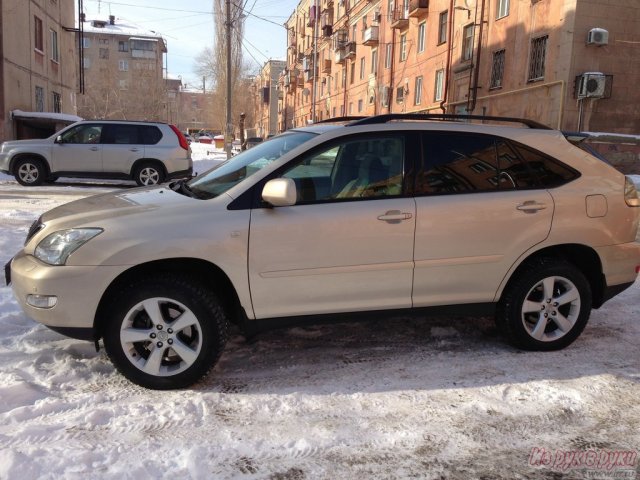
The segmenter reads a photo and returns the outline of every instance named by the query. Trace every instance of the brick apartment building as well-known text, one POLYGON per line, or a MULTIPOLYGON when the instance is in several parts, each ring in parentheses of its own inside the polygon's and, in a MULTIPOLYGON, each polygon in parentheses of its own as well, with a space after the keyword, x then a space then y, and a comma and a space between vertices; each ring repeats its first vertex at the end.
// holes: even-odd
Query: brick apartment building
POLYGON ((255 114, 255 133, 257 137, 266 138, 270 135, 276 135, 279 131, 278 127, 279 101, 282 92, 278 87, 278 83, 281 75, 286 66, 286 62, 279 60, 268 60, 263 66, 261 70, 254 80, 253 89, 255 96, 254 110, 255 114))
POLYGON ((165 40, 160 35, 139 27, 132 23, 111 15, 107 18, 82 18, 82 45, 84 84, 84 94, 78 95, 78 114, 85 118, 144 120, 167 121, 170 114, 164 71, 165 57, 167 50, 165 40))
POLYGON ((285 93, 280 110, 280 130, 335 116, 409 112, 464 113, 526 117, 563 130, 603 131, 636 134, 640 132, 640 91, 636 86, 640 81, 640 3, 636 0, 416 0, 302 0, 286 23, 288 44, 286 71, 279 81, 285 93))
POLYGON ((67 30, 74 28, 74 0, 0 0, 0 141, 12 139, 46 137, 76 118, 76 77, 75 34, 67 30))

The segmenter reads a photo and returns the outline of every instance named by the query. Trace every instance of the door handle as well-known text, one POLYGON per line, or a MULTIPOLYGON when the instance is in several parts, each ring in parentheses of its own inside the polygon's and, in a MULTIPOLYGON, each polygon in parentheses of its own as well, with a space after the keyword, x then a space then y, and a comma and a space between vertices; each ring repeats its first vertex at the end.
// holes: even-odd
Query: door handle
POLYGON ((529 214, 536 213, 537 211, 546 209, 548 207, 544 204, 533 201, 525 201, 517 206, 516 209, 524 212, 529 214))
POLYGON ((98 147, 94 146, 89 148, 91 149, 89 150, 94 151, 98 151, 99 149, 98 147))
POLYGON ((140 150, 137 148, 131 148, 130 151, 134 152, 138 152, 140 150))
POLYGON ((386 212, 386 213, 377 217, 378 220, 385 221, 391 223, 399 223, 400 221, 407 220, 413 218, 411 213, 402 212, 398 210, 392 210, 386 212))

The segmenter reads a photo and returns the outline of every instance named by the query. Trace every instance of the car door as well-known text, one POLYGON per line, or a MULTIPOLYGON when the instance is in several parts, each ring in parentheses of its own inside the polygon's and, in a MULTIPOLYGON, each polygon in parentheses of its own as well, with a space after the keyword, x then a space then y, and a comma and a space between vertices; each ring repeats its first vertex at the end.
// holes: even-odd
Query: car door
POLYGON ((102 172, 102 149, 101 140, 103 124, 97 123, 84 123, 71 128, 62 133, 59 137, 60 141, 56 140, 52 149, 52 161, 51 170, 57 174, 67 172, 71 173, 94 172, 102 172))
POLYGON ((417 172, 415 185, 417 212, 413 298, 414 307, 424 306, 492 302, 499 285, 509 269, 521 255, 548 236, 554 211, 553 199, 547 190, 537 187, 536 175, 518 156, 507 141, 490 135, 434 132, 423 135, 422 168, 417 172))
POLYGON ((104 128, 103 141, 103 171, 106 173, 118 173, 129 174, 135 161, 145 156, 145 147, 141 138, 140 125, 123 123, 116 123, 112 124, 106 124, 104 128))
POLYGON ((405 134, 394 133, 381 135, 353 135, 329 142, 299 157, 276 175, 295 179, 299 201, 294 206, 270 208, 262 205, 252 210, 249 245, 249 276, 251 295, 256 318, 261 318, 410 307, 413 270, 413 248, 415 228, 415 200, 405 194, 404 166, 409 139, 405 134))

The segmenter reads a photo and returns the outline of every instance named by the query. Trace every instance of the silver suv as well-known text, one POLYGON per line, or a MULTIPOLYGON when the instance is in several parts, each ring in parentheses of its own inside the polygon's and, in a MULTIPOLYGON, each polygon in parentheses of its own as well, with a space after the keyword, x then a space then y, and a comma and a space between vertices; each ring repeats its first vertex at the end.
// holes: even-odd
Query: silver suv
POLYGON ((0 172, 13 175, 20 184, 27 186, 35 186, 54 181, 61 176, 68 177, 119 179, 133 179, 140 185, 154 185, 169 179, 191 176, 192 163, 189 145, 183 135, 175 126, 156 122, 100 121, 79 121, 46 139, 7 141, 0 146, 0 172))
POLYGON ((291 130, 258 145, 192 180, 77 200, 46 213, 31 227, 24 247, 6 268, 15 295, 27 315, 61 333, 97 342, 102 338, 110 359, 125 376, 137 384, 158 389, 185 387, 205 375, 223 352, 230 321, 239 325, 248 335, 263 329, 322 318, 360 318, 355 314, 453 312, 495 316, 500 330, 510 342, 527 350, 555 350, 571 344, 583 331, 592 310, 634 283, 640 268, 640 244, 636 242, 640 213, 640 198, 632 182, 606 163, 569 142, 562 133, 525 121, 526 128, 443 121, 441 116, 385 115, 342 124, 320 124, 291 130))

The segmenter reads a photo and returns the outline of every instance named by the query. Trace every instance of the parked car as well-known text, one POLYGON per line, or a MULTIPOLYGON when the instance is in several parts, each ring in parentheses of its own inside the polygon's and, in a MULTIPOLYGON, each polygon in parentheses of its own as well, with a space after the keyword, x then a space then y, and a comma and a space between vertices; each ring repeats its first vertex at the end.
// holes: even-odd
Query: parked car
POLYGON ((248 137, 246 141, 246 145, 247 149, 251 148, 257 145, 263 141, 263 139, 259 137, 248 137))
POLYGON ((183 136, 184 134, 186 141, 187 139, 188 144, 191 144, 194 140, 194 138, 187 132, 183 132, 183 136))
POLYGON ((156 122, 106 121, 79 121, 45 139, 8 141, 0 145, 0 171, 14 176, 19 183, 25 186, 36 186, 46 182, 54 182, 60 177, 123 179, 132 179, 142 186, 158 184, 166 180, 190 176, 192 172, 192 163, 189 146, 184 136, 175 126, 156 122))
POLYGON ((200 134, 198 137, 198 141, 199 143, 210 144, 213 142, 213 138, 210 135, 206 134, 200 134))
POLYGON ((60 333, 97 342, 103 338, 107 353, 121 373, 135 383, 154 389, 180 388, 194 383, 210 370, 223 351, 231 321, 250 334, 263 329, 326 318, 350 319, 377 314, 444 313, 495 315, 499 331, 516 346, 530 350, 556 350, 571 344, 584 329, 592 310, 633 284, 640 268, 640 244, 635 242, 640 216, 640 197, 632 182, 609 165, 569 142, 561 133, 524 120, 525 128, 445 121, 455 117, 393 114, 367 118, 346 124, 319 124, 292 129, 236 156, 212 170, 188 181, 79 200, 47 212, 32 225, 23 248, 5 270, 17 300, 28 315, 60 333))

